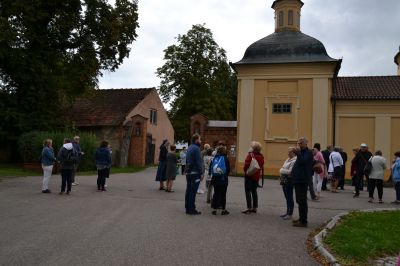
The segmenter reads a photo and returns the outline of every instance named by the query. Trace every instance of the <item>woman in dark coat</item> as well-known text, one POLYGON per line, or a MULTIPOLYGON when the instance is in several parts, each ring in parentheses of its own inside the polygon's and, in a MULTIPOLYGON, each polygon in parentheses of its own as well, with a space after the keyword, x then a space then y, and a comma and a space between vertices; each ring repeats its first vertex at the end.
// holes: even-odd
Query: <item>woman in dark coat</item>
POLYGON ((166 169, 167 185, 166 192, 174 192, 172 189, 173 181, 174 181, 176 177, 177 167, 177 162, 176 147, 175 145, 171 145, 170 148, 170 152, 167 154, 166 169))
POLYGON ((96 149, 95 155, 95 159, 97 171, 98 171, 97 186, 98 191, 106 191, 105 186, 106 179, 108 175, 109 171, 109 167, 111 166, 111 155, 109 147, 108 149, 108 144, 110 144, 106 141, 104 140, 100 143, 100 147, 96 149))
POLYGON ((161 145, 160 148, 159 159, 159 163, 156 176, 156 181, 160 182, 159 190, 165 190, 164 182, 167 180, 166 173, 166 163, 168 151, 168 146, 169 144, 167 139, 165 139, 161 145))

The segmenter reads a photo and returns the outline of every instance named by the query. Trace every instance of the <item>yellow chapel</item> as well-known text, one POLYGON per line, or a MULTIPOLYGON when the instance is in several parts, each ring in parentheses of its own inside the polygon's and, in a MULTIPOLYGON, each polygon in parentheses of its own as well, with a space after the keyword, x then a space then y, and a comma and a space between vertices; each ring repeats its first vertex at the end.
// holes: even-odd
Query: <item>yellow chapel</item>
MULTIPOLYGON (((348 153, 350 161, 352 148, 357 147, 362 143, 368 143, 370 150, 380 149, 390 162, 394 152, 400 150, 400 76, 354 77, 338 77, 342 60, 333 58, 328 55, 324 46, 320 41, 301 32, 301 10, 304 4, 301 0, 275 0, 271 6, 275 11, 275 32, 251 44, 246 50, 242 60, 231 65, 237 74, 238 82, 237 133, 237 145, 236 168, 239 173, 243 171, 243 164, 251 142, 255 140, 263 145, 262 151, 266 159, 265 170, 266 175, 277 175, 282 164, 287 157, 287 147, 296 145, 298 137, 306 137, 309 141, 309 147, 318 142, 324 150, 327 145, 340 146, 348 153)), ((395 64, 400 65, 400 53, 395 56, 395 64)))

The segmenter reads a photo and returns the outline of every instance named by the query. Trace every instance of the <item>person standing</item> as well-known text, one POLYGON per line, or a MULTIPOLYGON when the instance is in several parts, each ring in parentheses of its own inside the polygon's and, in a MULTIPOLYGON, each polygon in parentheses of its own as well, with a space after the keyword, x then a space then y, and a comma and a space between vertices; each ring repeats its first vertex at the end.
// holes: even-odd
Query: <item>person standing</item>
POLYGON ((338 188, 341 188, 339 189, 344 190, 345 179, 346 171, 346 163, 348 159, 347 153, 342 149, 344 148, 340 148, 340 152, 339 152, 342 158, 343 162, 342 176, 341 177, 338 183, 338 188))
POLYGON ((316 190, 316 199, 319 199, 322 188, 322 184, 325 176, 327 175, 326 164, 322 154, 320 151, 320 144, 315 142, 313 150, 314 162, 316 165, 313 166, 314 173, 313 174, 313 187, 315 192, 316 190))
POLYGON ((186 179, 187 183, 185 195, 185 204, 186 214, 191 215, 198 215, 202 213, 197 210, 195 204, 196 196, 200 181, 203 179, 203 162, 201 158, 201 150, 200 152, 201 139, 200 135, 196 133, 192 136, 191 140, 191 144, 188 149, 186 156, 186 179))
POLYGON ((111 166, 111 155, 110 151, 108 147, 108 141, 102 140, 100 144, 95 153, 95 158, 96 166, 98 174, 97 183, 97 187, 98 191, 106 191, 105 186, 106 179, 108 175, 109 169, 110 164, 111 166))
POLYGON ((175 192, 172 190, 172 186, 174 181, 176 177, 177 167, 177 160, 176 147, 175 145, 171 145, 170 147, 170 151, 167 155, 166 166, 166 171, 167 183, 166 192, 175 192))
POLYGON ((293 191, 293 187, 292 170, 297 158, 296 156, 295 149, 294 147, 289 147, 288 150, 288 157, 280 170, 280 183, 282 186, 283 191, 286 201, 287 208, 286 213, 280 216, 282 219, 287 220, 292 219, 293 212, 294 208, 293 191))
POLYGON ((356 192, 353 197, 359 197, 360 186, 362 191, 363 183, 364 174, 365 175, 368 182, 368 177, 369 176, 364 173, 364 169, 367 163, 372 156, 372 154, 369 150, 368 152, 368 148, 367 144, 363 143, 360 145, 360 149, 356 157, 357 167, 358 167, 357 171, 357 175, 355 179, 355 186, 356 192))
MULTIPOLYGON (((211 148, 209 144, 205 143, 207 144, 204 144, 203 150, 201 152, 201 157, 204 162, 204 156, 206 155, 207 151, 207 150, 211 148)), ((204 183, 202 179, 201 181, 197 192, 199 194, 204 194, 204 190, 202 188, 202 183, 204 183)), ((203 174, 204 173, 209 169, 204 168, 203 170, 203 174)))
POLYGON ((339 192, 337 190, 338 183, 341 177, 342 177, 343 165, 343 160, 341 155, 340 154, 340 147, 335 147, 329 158, 330 162, 330 165, 328 171, 331 177, 331 192, 335 193, 339 192))
POLYGON ((213 160, 211 164, 210 173, 212 177, 212 182, 214 189, 214 193, 211 206, 214 210, 212 212, 213 216, 217 214, 217 209, 222 209, 221 215, 227 215, 230 213, 226 209, 226 196, 228 184, 228 178, 230 171, 230 166, 229 161, 226 155, 226 150, 225 146, 219 146, 217 149, 217 153, 213 160))
POLYGON ((213 186, 211 180, 211 176, 209 172, 209 170, 212 160, 213 160, 212 153, 213 150, 210 147, 207 151, 207 152, 203 159, 205 172, 204 174, 206 177, 206 187, 207 191, 206 200, 207 203, 211 203, 211 194, 212 196, 213 186))
POLYGON ((297 143, 299 148, 295 150, 297 158, 292 170, 292 176, 295 189, 296 201, 298 205, 299 213, 299 219, 293 221, 293 226, 298 227, 307 227, 308 220, 307 219, 308 213, 307 194, 307 190, 309 182, 312 177, 312 173, 313 157, 311 150, 309 150, 307 145, 308 143, 307 139, 303 138, 300 138, 297 143))
POLYGON ((164 182, 167 180, 166 173, 166 162, 167 158, 168 150, 169 143, 167 139, 165 139, 160 146, 159 161, 159 163, 156 175, 156 181, 158 181, 160 183, 159 190, 165 190, 164 182))
POLYGON ((186 147, 183 147, 181 152, 180 153, 180 158, 181 170, 181 174, 184 175, 185 173, 186 158, 186 154, 187 152, 186 147))
MULTIPOLYGON (((359 148, 353 148, 353 154, 354 156, 351 162, 351 170, 350 172, 352 180, 352 184, 355 188, 355 180, 357 176, 358 167, 357 164, 357 155, 359 151, 359 148)), ((356 192, 357 191, 352 192, 355 194, 356 192)))
POLYGON ((396 194, 396 200, 390 203, 395 204, 400 204, 400 151, 399 151, 394 154, 395 155, 395 159, 393 164, 392 167, 392 177, 396 194))
POLYGON ((80 183, 76 182, 76 172, 78 168, 79 164, 81 161, 83 154, 84 156, 84 152, 82 152, 80 145, 80 137, 78 136, 74 136, 72 144, 74 149, 78 156, 78 158, 75 164, 74 163, 74 167, 72 175, 72 185, 74 186, 79 184, 80 183))
POLYGON ((246 173, 254 156, 260 168, 256 173, 251 176, 245 174, 244 182, 245 193, 246 199, 247 208, 241 212, 245 214, 253 213, 257 213, 258 203, 258 196, 257 192, 258 184, 260 179, 264 174, 264 158, 261 152, 261 145, 259 142, 253 141, 251 144, 250 150, 245 160, 244 167, 244 173, 246 173))
POLYGON ((387 168, 386 163, 387 165, 386 159, 382 156, 382 152, 379 150, 375 152, 375 156, 371 157, 370 161, 372 165, 372 169, 369 177, 368 184, 369 200, 368 202, 372 203, 374 200, 374 196, 375 186, 377 189, 378 193, 379 203, 383 203, 382 197, 383 195, 384 170, 387 168))
POLYGON ((64 143, 63 145, 59 151, 57 157, 58 161, 60 161, 61 173, 62 181, 61 186, 61 190, 59 194, 62 195, 65 191, 66 187, 67 189, 67 195, 71 194, 72 177, 74 166, 78 158, 78 156, 73 148, 73 146, 70 139, 66 138, 64 139, 64 143))
MULTIPOLYGON (((329 169, 329 156, 332 151, 332 146, 330 145, 328 145, 325 150, 324 150, 321 152, 323 156, 324 160, 326 164, 326 169, 329 169)), ((326 170, 326 176, 325 176, 323 181, 321 190, 326 191, 327 189, 328 176, 328 172, 326 170)))
POLYGON ((52 140, 50 139, 45 139, 43 143, 43 147, 41 155, 41 161, 43 172, 42 193, 51 193, 51 192, 48 187, 51 175, 52 175, 53 166, 54 162, 58 159, 55 158, 53 149, 52 144, 52 140))

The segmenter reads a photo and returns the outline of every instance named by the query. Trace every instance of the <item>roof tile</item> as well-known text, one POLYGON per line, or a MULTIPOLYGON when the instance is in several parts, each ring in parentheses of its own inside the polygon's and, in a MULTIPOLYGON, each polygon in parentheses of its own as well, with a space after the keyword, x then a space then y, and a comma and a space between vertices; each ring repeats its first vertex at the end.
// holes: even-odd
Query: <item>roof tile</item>
POLYGON ((118 89, 96 90, 93 96, 77 99, 73 105, 73 119, 77 127, 94 126, 113 126, 121 124, 130 111, 148 95, 154 88, 145 88, 141 89, 118 89))
POLYGON ((400 100, 400 76, 367 76, 363 77, 339 77, 335 79, 336 85, 336 99, 339 100, 400 100))

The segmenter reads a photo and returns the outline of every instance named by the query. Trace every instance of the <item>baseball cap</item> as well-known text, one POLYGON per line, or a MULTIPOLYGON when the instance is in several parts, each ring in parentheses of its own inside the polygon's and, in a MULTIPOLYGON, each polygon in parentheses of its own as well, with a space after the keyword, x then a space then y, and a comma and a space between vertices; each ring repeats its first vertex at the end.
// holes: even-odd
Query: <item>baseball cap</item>
POLYGON ((359 146, 362 147, 368 148, 366 147, 368 147, 367 144, 363 143, 359 146))

